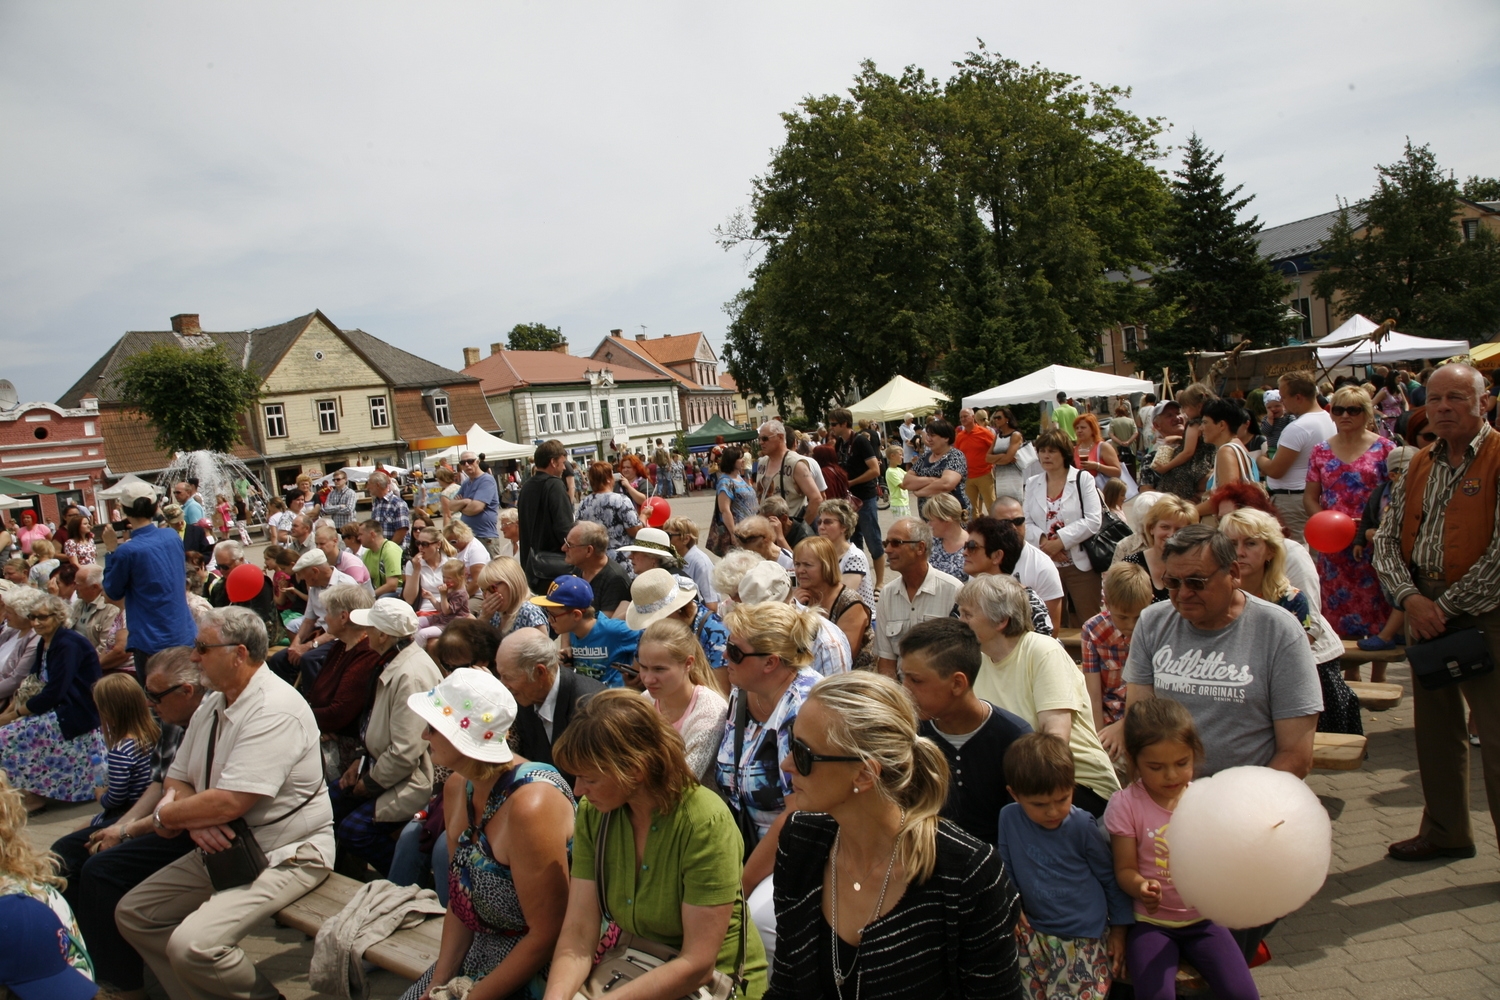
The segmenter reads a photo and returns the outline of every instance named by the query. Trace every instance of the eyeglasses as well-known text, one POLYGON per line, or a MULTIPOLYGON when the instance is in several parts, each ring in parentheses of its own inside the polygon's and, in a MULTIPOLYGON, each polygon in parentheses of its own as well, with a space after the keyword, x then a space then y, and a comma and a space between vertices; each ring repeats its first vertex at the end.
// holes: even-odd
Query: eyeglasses
POLYGON ((144 691, 145 696, 151 704, 158 704, 173 693, 187 685, 184 682, 171 686, 160 692, 155 692, 147 688, 144 691))
POLYGON ((748 657, 764 657, 776 654, 768 651, 744 651, 732 642, 726 645, 725 655, 728 660, 733 663, 738 664, 748 657))
POLYGON ((1020 528, 1025 526, 1027 522, 1025 516, 1019 516, 1008 519, 1000 519, 1004 523, 1020 528))
POLYGON ((1346 406, 1332 405, 1329 412, 1335 417, 1344 416, 1355 416, 1364 415, 1365 411, 1363 407, 1353 406, 1346 406))
POLYGON ((1163 575, 1162 580, 1167 590, 1172 591, 1178 590, 1185 586, 1189 591, 1201 592, 1214 577, 1227 570, 1221 568, 1206 577, 1193 577, 1179 578, 1163 575))
POLYGON ((219 648, 235 647, 241 645, 238 643, 231 643, 223 642, 210 644, 200 640, 194 642, 193 648, 196 653, 201 656, 206 655, 209 649, 219 648))
POLYGON ((809 745, 794 735, 790 741, 790 753, 794 766, 799 774, 805 777, 810 775, 814 764, 821 762, 861 762, 862 758, 853 756, 825 755, 814 753, 809 745))
POLYGON ((435 546, 438 544, 436 541, 418 541, 418 548, 423 548, 435 546))
POLYGON ((894 548, 898 549, 907 545, 921 544, 916 540, 886 538, 883 542, 884 547, 888 549, 894 548))
POLYGON ((30 621, 35 622, 45 621, 55 617, 54 614, 45 612, 43 613, 32 613, 27 615, 27 617, 30 621))
POLYGON ((759 436, 758 440, 763 443, 772 441, 774 437, 770 436, 759 436))
POLYGON ((968 552, 975 552, 983 549, 983 543, 972 541, 967 541, 963 547, 963 551, 968 552))
POLYGON ((464 459, 460 461, 461 465, 477 464, 477 459, 464 459))

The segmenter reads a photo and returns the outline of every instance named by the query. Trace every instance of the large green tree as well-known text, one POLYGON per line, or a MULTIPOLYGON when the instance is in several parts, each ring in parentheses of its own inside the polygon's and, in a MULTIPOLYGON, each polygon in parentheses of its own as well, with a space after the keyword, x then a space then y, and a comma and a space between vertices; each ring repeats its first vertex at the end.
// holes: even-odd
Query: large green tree
POLYGON ((508 337, 508 349, 515 350, 549 351, 563 342, 560 327, 549 327, 541 322, 525 324, 517 324, 510 331, 508 337))
POLYGON ((760 255, 749 286, 728 305, 727 367, 745 391, 784 400, 797 395, 812 414, 857 388, 867 393, 898 373, 923 381, 935 375, 949 394, 972 392, 1050 362, 1079 363, 1102 324, 1122 317, 1123 293, 1105 272, 1155 260, 1152 239, 1166 209, 1165 185, 1151 165, 1159 123, 1138 119, 1119 107, 1126 91, 1079 85, 1076 78, 998 58, 980 47, 942 84, 913 67, 894 78, 865 63, 847 97, 810 97, 784 116, 786 139, 766 175, 755 180, 751 210, 721 233, 725 246, 750 244, 760 255))
POLYGON ((166 451, 188 451, 201 450, 228 452, 241 438, 240 417, 260 399, 260 378, 253 372, 245 369, 218 344, 205 349, 189 348, 173 344, 159 344, 130 358, 121 367, 118 383, 122 402, 140 411, 154 426, 156 447, 166 451))
POLYGON ((1185 147, 1181 168, 1173 174, 1171 209, 1160 246, 1168 262, 1154 274, 1151 287, 1153 307, 1162 322, 1150 329, 1148 345, 1133 356, 1143 370, 1153 372, 1169 366, 1175 376, 1186 376, 1185 354, 1191 351, 1223 351, 1240 339, 1248 339, 1256 347, 1281 346, 1297 326, 1286 318, 1287 281, 1260 255, 1256 235, 1262 227, 1256 216, 1242 217, 1254 195, 1240 197, 1241 185, 1228 190, 1220 169, 1224 156, 1214 154, 1194 132, 1185 147))
POLYGON ((1316 294, 1335 301, 1344 317, 1358 312, 1376 321, 1394 319, 1400 331, 1417 335, 1456 339, 1485 339, 1500 327, 1500 245, 1486 228, 1480 227, 1474 239, 1466 240, 1457 220, 1459 187, 1452 175, 1442 170, 1428 146, 1415 147, 1408 139, 1400 162, 1379 166, 1376 191, 1355 205, 1364 215, 1365 224, 1357 227, 1346 204, 1324 245, 1324 269, 1315 282, 1316 294))
POLYGON ((1473 201, 1491 201, 1500 200, 1500 177, 1483 177, 1472 175, 1463 182, 1461 193, 1464 198, 1473 201))

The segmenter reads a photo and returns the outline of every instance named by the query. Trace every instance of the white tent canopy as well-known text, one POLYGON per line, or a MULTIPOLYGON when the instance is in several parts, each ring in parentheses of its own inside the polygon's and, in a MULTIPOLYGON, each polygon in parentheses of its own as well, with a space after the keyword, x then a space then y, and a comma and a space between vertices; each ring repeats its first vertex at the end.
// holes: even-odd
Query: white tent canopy
POLYGON ((34 503, 31 500, 16 498, 6 495, 0 494, 0 510, 9 509, 31 509, 34 503))
POLYGON ((454 446, 429 457, 426 464, 431 464, 441 461, 446 461, 451 465, 455 464, 460 453, 466 449, 485 456, 485 461, 490 462, 532 458, 535 452, 535 446, 505 440, 483 430, 477 423, 472 425, 466 434, 466 446, 454 446))
POLYGON ((1055 401, 1058 391, 1075 398, 1083 398, 1153 392, 1155 388, 1152 381, 1057 365, 1052 365, 1031 374, 963 399, 964 408, 985 407, 1055 401))
POLYGON ((1380 326, 1363 316, 1356 313, 1334 331, 1317 340, 1319 365, 1324 368, 1444 358, 1465 354, 1471 349, 1467 340, 1442 340, 1422 338, 1393 331, 1376 342, 1358 343, 1380 326))
POLYGON ((884 422, 903 418, 909 412, 919 416, 938 409, 940 403, 949 401, 950 397, 898 375, 883 386, 848 408, 856 420, 872 419, 884 422))
POLYGON ((142 479, 134 474, 127 474, 110 487, 96 491, 97 498, 104 500, 117 499, 123 495, 124 488, 134 483, 145 483, 158 493, 162 492, 161 488, 142 479))

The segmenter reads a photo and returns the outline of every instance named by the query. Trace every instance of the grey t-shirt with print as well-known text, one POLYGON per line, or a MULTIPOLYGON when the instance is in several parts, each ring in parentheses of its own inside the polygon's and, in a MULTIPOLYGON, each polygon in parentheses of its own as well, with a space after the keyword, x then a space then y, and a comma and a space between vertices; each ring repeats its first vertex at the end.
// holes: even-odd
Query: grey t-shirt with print
POLYGON ((1169 602, 1156 603, 1143 611, 1133 636, 1123 676, 1126 682, 1153 686, 1157 696, 1180 701, 1192 714, 1208 755, 1202 775, 1241 765, 1268 765, 1276 753, 1274 721, 1317 714, 1323 709, 1321 687, 1306 634, 1289 611, 1246 594, 1246 606, 1237 619, 1223 629, 1203 632, 1184 620, 1169 602))

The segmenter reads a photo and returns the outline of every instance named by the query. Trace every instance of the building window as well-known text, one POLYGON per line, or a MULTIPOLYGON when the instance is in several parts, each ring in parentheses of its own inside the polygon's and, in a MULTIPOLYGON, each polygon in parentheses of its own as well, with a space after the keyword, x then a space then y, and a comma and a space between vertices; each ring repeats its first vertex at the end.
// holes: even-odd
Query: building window
POLYGON ((535 416, 538 434, 544 434, 548 432, 547 411, 545 403, 537 403, 535 406, 535 416))
POLYGON ((432 398, 433 415, 435 423, 442 425, 451 423, 449 400, 446 394, 434 394, 432 398))
POLYGON ((570 401, 565 403, 566 424, 567 430, 572 431, 577 430, 576 410, 576 406, 575 402, 570 401))
POLYGON ((1127 352, 1133 352, 1138 350, 1137 330, 1136 326, 1128 326, 1124 328, 1124 350, 1127 352))
MULTIPOLYGON (((582 430, 590 430, 590 424, 589 401, 585 400, 577 404, 579 428, 582 430)), ((604 413, 607 417, 607 408, 604 413)))
POLYGON ((332 399, 316 401, 320 433, 337 433, 339 429, 338 422, 337 401, 332 399))
POLYGON ((1302 316, 1300 339, 1305 342, 1310 342, 1313 338, 1313 334, 1311 314, 1311 301, 1309 297, 1294 298, 1291 303, 1292 308, 1302 316))
POLYGON ((1107 363, 1107 346, 1112 332, 1106 330, 1101 334, 1096 342, 1094 353, 1094 363, 1101 365, 1107 363))
POLYGON ((281 438, 288 437, 283 404, 268 404, 263 407, 265 419, 266 433, 267 438, 281 438))
POLYGON ((638 405, 640 401, 635 397, 629 398, 629 414, 630 418, 629 423, 632 427, 639 424, 639 414, 638 405))
POLYGON ((563 428, 562 408, 561 403, 555 402, 551 404, 551 422, 555 433, 562 432, 563 428))
POLYGON ((661 406, 660 397, 652 397, 653 422, 660 423, 662 419, 661 412, 661 406))
POLYGON ((610 411, 609 401, 600 399, 601 429, 610 429, 612 425, 610 411))
POLYGON ((1465 219, 1462 223, 1462 227, 1463 237, 1465 241, 1471 241, 1477 238, 1479 227, 1479 219, 1465 219))
POLYGON ((388 426, 389 422, 386 397, 382 396, 369 397, 370 421, 372 428, 384 428, 388 426))
POLYGON ((618 421, 621 426, 629 426, 629 422, 627 419, 627 405, 626 400, 622 398, 617 400, 618 416, 618 421))

